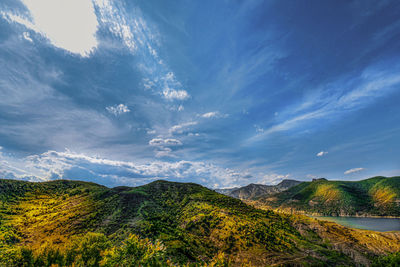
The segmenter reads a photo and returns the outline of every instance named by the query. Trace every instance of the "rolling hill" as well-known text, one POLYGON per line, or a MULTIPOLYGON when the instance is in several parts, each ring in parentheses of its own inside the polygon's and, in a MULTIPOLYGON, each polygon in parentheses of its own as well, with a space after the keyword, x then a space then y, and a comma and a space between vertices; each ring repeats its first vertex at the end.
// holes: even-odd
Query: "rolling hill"
POLYGON ((189 264, 196 266, 239 266, 245 264, 249 266, 284 265, 322 265, 327 264, 331 266, 364 264, 369 265, 377 256, 400 251, 400 233, 380 233, 350 229, 331 223, 319 221, 302 216, 281 214, 268 210, 260 210, 248 205, 237 199, 222 195, 196 184, 158 181, 139 187, 124 187, 108 188, 92 183, 61 180, 42 183, 34 183, 11 180, 0 180, 0 266, 178 266, 189 264))
POLYGON ((360 181, 329 181, 325 179, 316 179, 311 182, 304 182, 285 191, 271 196, 269 195, 260 197, 257 202, 265 204, 273 208, 283 210, 293 210, 300 212, 324 215, 341 216, 400 216, 400 177, 375 177, 360 181))
POLYGON ((252 200, 257 198, 261 196, 269 195, 281 192, 286 190, 302 182, 294 180, 286 179, 276 185, 251 184, 243 187, 238 188, 226 189, 217 189, 216 191, 223 194, 240 199, 245 200, 252 200))

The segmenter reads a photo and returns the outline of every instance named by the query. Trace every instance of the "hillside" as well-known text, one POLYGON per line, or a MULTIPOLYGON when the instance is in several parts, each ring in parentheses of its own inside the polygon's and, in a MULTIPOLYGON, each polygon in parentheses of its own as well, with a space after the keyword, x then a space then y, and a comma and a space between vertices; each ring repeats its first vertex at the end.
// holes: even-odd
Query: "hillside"
POLYGON ((233 197, 244 200, 253 200, 261 196, 270 195, 284 191, 300 183, 299 181, 286 179, 276 185, 251 184, 243 187, 230 189, 220 189, 215 191, 233 197))
POLYGON ((249 263, 253 266, 296 263, 301 264, 352 265, 358 263, 368 264, 379 255, 400 251, 400 236, 396 233, 378 233, 348 229, 331 223, 321 222, 304 217, 279 214, 269 210, 263 211, 247 205, 237 199, 222 195, 196 184, 187 184, 158 181, 139 187, 119 187, 110 189, 96 184, 76 181, 56 181, 41 183, 33 183, 9 180, 0 180, 0 266, 48 266, 55 264, 62 266, 113 266, 117 265, 132 266, 151 266, 182 265, 187 263, 210 264, 210 266, 237 265, 249 263))
POLYGON ((264 196, 258 199, 259 202, 281 210, 294 210, 309 213, 338 216, 352 215, 363 216, 371 215, 376 216, 400 216, 400 177, 394 177, 390 178, 382 177, 375 177, 360 181, 329 181, 325 179, 317 179, 311 182, 304 182, 285 191, 271 196, 264 196))

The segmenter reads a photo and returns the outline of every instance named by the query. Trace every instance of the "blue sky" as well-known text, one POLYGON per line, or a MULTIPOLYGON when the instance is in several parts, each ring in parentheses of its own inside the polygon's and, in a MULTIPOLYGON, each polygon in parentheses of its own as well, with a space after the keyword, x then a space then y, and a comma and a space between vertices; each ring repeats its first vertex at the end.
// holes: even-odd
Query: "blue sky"
POLYGON ((40 181, 65 178, 92 181, 109 186, 145 184, 156 179, 198 183, 212 188, 240 186, 252 183, 274 184, 285 178, 304 180, 320 177, 331 179, 355 180, 378 175, 392 176, 400 174, 400 4, 396 1, 228 1, 210 1, 34 0, 2 0, 0 6, 0 174, 4 178, 40 181))

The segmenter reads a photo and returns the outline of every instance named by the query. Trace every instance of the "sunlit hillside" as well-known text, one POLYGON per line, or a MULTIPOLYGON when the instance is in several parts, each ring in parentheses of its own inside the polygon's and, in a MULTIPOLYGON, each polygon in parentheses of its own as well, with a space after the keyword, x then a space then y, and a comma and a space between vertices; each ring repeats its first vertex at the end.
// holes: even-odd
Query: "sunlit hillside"
POLYGON ((273 208, 292 212, 293 211, 313 214, 334 215, 385 216, 400 216, 400 177, 376 177, 368 179, 354 182, 348 181, 329 181, 325 179, 318 179, 311 182, 304 182, 285 191, 271 196, 270 195, 258 198, 259 202, 264 204, 273 208))

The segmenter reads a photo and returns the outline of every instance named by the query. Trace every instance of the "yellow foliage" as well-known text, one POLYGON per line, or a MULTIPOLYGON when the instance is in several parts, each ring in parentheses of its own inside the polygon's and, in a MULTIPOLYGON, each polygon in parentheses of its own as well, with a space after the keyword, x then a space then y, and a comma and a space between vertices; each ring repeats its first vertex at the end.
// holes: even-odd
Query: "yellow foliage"
POLYGON ((316 191, 315 193, 315 197, 321 198, 327 202, 333 201, 340 200, 341 194, 340 192, 334 185, 330 184, 323 184, 318 186, 316 191))
POLYGON ((375 191, 372 196, 373 196, 374 201, 379 205, 385 205, 392 202, 395 198, 396 197, 396 193, 390 188, 388 187, 384 187, 386 188, 380 188, 375 191))
POLYGON ((88 201, 84 195, 72 196, 64 199, 60 196, 44 195, 27 194, 24 198, 20 200, 16 206, 12 207, 16 214, 9 215, 4 224, 11 226, 23 235, 24 239, 21 245, 25 245, 34 248, 38 248, 45 244, 49 244, 61 248, 74 236, 80 234, 73 226, 93 211, 93 205, 88 201))

